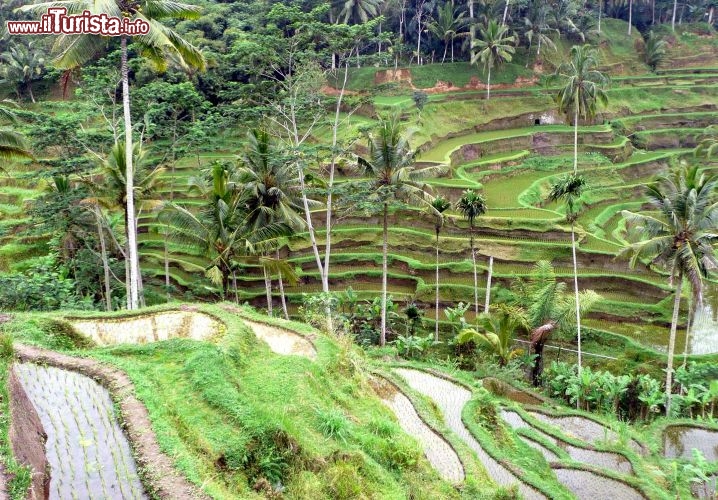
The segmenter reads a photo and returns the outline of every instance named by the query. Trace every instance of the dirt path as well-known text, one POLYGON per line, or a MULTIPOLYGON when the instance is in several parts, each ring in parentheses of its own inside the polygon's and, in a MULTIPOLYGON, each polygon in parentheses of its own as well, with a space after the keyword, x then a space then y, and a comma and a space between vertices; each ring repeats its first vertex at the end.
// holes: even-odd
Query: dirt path
POLYGON ((268 344, 271 350, 277 354, 288 355, 297 355, 306 357, 312 360, 316 359, 316 349, 310 341, 298 334, 289 330, 273 326, 263 323, 252 321, 242 317, 242 321, 253 330, 256 336, 268 344))
POLYGON ((475 452, 494 481, 501 486, 509 486, 518 483, 521 494, 527 499, 542 499, 546 497, 519 480, 515 475, 485 452, 481 446, 464 425, 461 416, 462 409, 471 398, 471 393, 468 389, 444 379, 419 370, 399 368, 395 370, 409 385, 414 390, 434 400, 444 417, 447 426, 475 452))
POLYGON ((386 390, 381 399, 396 415, 400 425, 405 432, 419 441, 429 462, 443 478, 455 484, 463 482, 465 475, 463 465, 451 445, 425 423, 419 416, 410 400, 390 383, 386 383, 386 390))
POLYGON ((16 356, 22 361, 44 364, 67 370, 78 372, 95 380, 110 391, 119 409, 126 432, 134 451, 138 467, 143 470, 144 484, 150 490, 155 491, 158 498, 165 499, 182 499, 209 498, 191 484, 175 470, 170 458, 162 452, 152 429, 149 415, 145 407, 134 395, 134 387, 128 376, 120 370, 88 358, 76 358, 40 348, 16 344, 14 347, 16 356))

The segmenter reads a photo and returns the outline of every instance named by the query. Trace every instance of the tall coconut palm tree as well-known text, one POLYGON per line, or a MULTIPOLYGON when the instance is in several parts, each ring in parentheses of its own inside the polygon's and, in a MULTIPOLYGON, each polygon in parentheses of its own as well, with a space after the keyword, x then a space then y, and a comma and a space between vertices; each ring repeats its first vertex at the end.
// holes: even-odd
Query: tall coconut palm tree
POLYGON ((546 20, 548 6, 544 3, 539 1, 534 1, 531 5, 524 19, 524 35, 529 42, 528 46, 526 67, 528 68, 530 60, 530 52, 535 40, 537 46, 536 57, 537 62, 540 57, 542 45, 546 45, 553 50, 557 49, 548 32, 553 32, 558 33, 558 30, 550 28, 546 20))
POLYGON ((448 48, 451 47, 451 62, 454 62, 453 49, 454 41, 464 23, 464 19, 465 12, 457 12, 453 0, 447 2, 442 6, 437 9, 437 15, 436 19, 428 24, 429 30, 439 39, 443 41, 444 45, 444 50, 441 63, 444 64, 447 54, 448 48))
POLYGON ((337 18, 339 22, 346 24, 350 22, 356 24, 365 23, 378 16, 384 0, 336 0, 332 2, 334 11, 337 13, 337 18))
POLYGON ((560 178, 552 187, 548 197, 550 201, 564 201, 566 212, 566 219, 571 225, 572 258, 573 268, 576 321, 578 360, 578 369, 580 374, 582 367, 582 347, 580 305, 578 283, 575 230, 575 223, 578 213, 578 203, 587 183, 582 175, 575 174, 568 174, 560 178))
MULTIPOLYGON (((165 69, 170 58, 184 65, 204 69, 205 63, 202 53, 173 30, 161 24, 161 20, 170 18, 181 19, 194 19, 200 17, 200 8, 194 5, 180 3, 174 0, 72 0, 44 2, 23 7, 19 10, 45 13, 49 7, 65 7, 68 14, 81 14, 85 11, 98 15, 144 21, 151 27, 146 35, 135 35, 132 40, 138 47, 142 55, 150 60, 160 69, 165 69)), ((63 69, 72 69, 80 66, 106 47, 106 37, 94 35, 58 35, 53 50, 58 54, 53 65, 63 69)), ((129 88, 128 45, 128 36, 122 35, 120 40, 121 54, 121 72, 126 156, 126 200, 130 223, 134 220, 135 211, 132 152, 133 146, 129 88)), ((130 284, 128 309, 137 309, 139 305, 140 270, 137 249, 136 228, 133 224, 128 232, 128 256, 130 264, 130 284)))
POLYGON ((559 81, 562 86, 555 97, 560 112, 565 114, 569 120, 572 116, 574 127, 574 174, 577 174, 578 152, 578 126, 579 118, 589 119, 595 116, 598 104, 606 105, 608 101, 604 88, 609 79, 602 73, 595 69, 598 65, 598 51, 589 45, 577 46, 571 48, 570 61, 561 64, 551 78, 552 81, 559 81))
POLYGON ((486 213, 487 207, 485 198, 480 194, 470 189, 464 191, 456 206, 457 210, 469 221, 470 231, 470 244, 471 250, 474 285, 475 313, 478 317, 479 312, 478 299, 478 283, 476 259, 475 238, 475 223, 477 218, 486 213))
POLYGON ((718 177, 702 174, 697 166, 676 169, 647 188, 647 195, 651 208, 650 212, 644 213, 622 212, 630 227, 644 238, 625 248, 624 253, 632 253, 631 266, 635 265, 640 258, 648 258, 653 263, 666 267, 670 273, 670 284, 675 287, 674 303, 669 340, 666 376, 666 416, 670 415, 675 342, 683 282, 686 278, 691 286, 694 303, 702 304, 703 279, 718 266, 714 250, 718 237, 718 199, 716 192, 718 177))
POLYGON ((278 238, 289 235, 292 229, 282 222, 270 222, 261 227, 254 227, 250 222, 249 214, 234 167, 216 162, 211 168, 208 176, 190 179, 189 189, 199 194, 205 203, 196 211, 191 211, 174 203, 168 203, 160 214, 160 218, 170 228, 170 237, 178 243, 202 252, 209 262, 205 272, 208 278, 221 287, 224 297, 229 293, 229 284, 233 269, 239 262, 266 265, 266 259, 256 257, 278 238))
MULTIPOLYGON (((268 131, 264 129, 254 129, 247 133, 247 147, 240 159, 240 166, 237 170, 238 183, 244 187, 242 196, 248 212, 247 219, 253 230, 278 222, 283 222, 295 231, 305 226, 304 220, 299 214, 302 209, 302 200, 297 171, 284 153, 274 144, 268 131)), ((278 280, 285 319, 289 319, 284 290, 283 276, 280 270, 278 280)), ((271 298, 271 280, 267 266, 264 266, 267 294, 268 310, 271 314, 272 305, 271 298)), ((275 245, 276 260, 280 260, 279 245, 275 245)))
POLYGON ((440 281, 439 276, 439 255, 440 249, 439 242, 440 232, 444 222, 444 218, 443 213, 451 207, 450 201, 439 195, 431 203, 435 220, 436 247, 435 272, 435 340, 439 341, 439 285, 440 281))
POLYGON ((514 35, 509 35, 509 28, 504 25, 500 25, 494 20, 490 20, 486 28, 481 27, 479 38, 473 41, 471 46, 472 50, 471 64, 482 63, 487 71, 487 100, 490 99, 491 73, 492 69, 506 62, 510 62, 515 51, 515 45, 518 38, 514 35))
MULTIPOLYGON (((164 167, 153 167, 144 149, 139 143, 134 144, 132 158, 133 168, 132 197, 138 210, 130 212, 127 194, 126 167, 127 162, 125 142, 121 141, 112 147, 107 158, 100 164, 104 179, 101 190, 101 196, 106 206, 113 206, 121 209, 124 216, 126 245, 124 251, 125 257, 127 285, 127 308, 131 308, 131 297, 130 292, 133 281, 131 272, 132 266, 130 247, 130 236, 137 223, 142 210, 154 210, 161 205, 156 192, 161 182, 161 174, 165 171, 164 167)), ((138 297, 142 301, 142 279, 141 274, 133 280, 137 287, 138 297)), ((134 258, 138 260, 140 256, 136 253, 134 258)), ((139 268, 139 262, 135 262, 135 267, 139 268)))
POLYGON ((386 343, 388 252, 388 212, 391 205, 398 201, 406 202, 430 207, 433 199, 428 192, 428 186, 421 182, 427 178, 440 174, 444 168, 440 166, 415 168, 415 153, 409 142, 410 135, 405 132, 400 121, 400 117, 398 113, 386 118, 381 118, 377 128, 367 133, 369 154, 366 158, 359 157, 359 168, 373 177, 372 187, 372 198, 381 204, 383 219, 382 254, 382 285, 380 342, 382 346, 386 343))

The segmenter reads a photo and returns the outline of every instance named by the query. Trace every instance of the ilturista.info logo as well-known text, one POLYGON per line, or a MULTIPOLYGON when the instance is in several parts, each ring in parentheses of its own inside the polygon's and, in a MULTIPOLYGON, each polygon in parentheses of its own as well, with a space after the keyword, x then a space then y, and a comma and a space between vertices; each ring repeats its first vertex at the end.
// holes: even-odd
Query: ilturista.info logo
POLYGON ((84 34, 108 36, 122 36, 145 35, 150 32, 150 25, 146 20, 114 17, 110 17, 106 14, 94 14, 86 10, 79 14, 68 15, 65 7, 48 8, 47 13, 42 15, 39 21, 7 21, 7 31, 12 35, 76 34, 84 34))

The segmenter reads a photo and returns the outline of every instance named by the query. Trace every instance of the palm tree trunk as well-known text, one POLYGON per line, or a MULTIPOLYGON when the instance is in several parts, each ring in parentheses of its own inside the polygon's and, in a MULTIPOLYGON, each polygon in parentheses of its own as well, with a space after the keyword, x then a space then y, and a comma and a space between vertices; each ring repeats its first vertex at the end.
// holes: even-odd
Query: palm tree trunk
POLYGON ((451 61, 453 64, 454 60, 454 38, 452 35, 451 42, 451 61))
POLYGON ((447 53, 448 47, 448 42, 445 41, 445 48, 444 50, 442 59, 441 64, 443 65, 445 61, 447 53))
POLYGON ((130 266, 129 261, 127 257, 129 251, 126 245, 125 247, 124 253, 125 275, 126 302, 127 311, 131 309, 130 284, 130 266))
POLYGON ((232 276, 233 282, 233 286, 235 299, 235 303, 239 306, 238 294, 237 283, 236 274, 236 270, 233 269, 232 276))
POLYGON ((127 231, 128 239, 129 283, 129 294, 128 309, 133 310, 138 308, 139 295, 138 291, 139 273, 135 220, 134 191, 133 149, 130 107, 128 66, 127 37, 122 35, 121 42, 121 74, 123 94, 123 106, 125 137, 126 170, 125 174, 126 196, 126 222, 129 226, 127 231))
POLYGON ((435 273, 435 341, 439 341, 439 238, 440 230, 437 226, 436 233, 436 240, 435 273))
POLYGON ((675 344, 676 336, 680 305, 683 276, 683 272, 680 270, 677 280, 675 292, 674 303, 669 341, 666 377, 666 416, 670 416, 672 389, 672 384, 673 368, 675 344))
POLYGON ((579 112, 577 102, 575 108, 574 121, 574 166, 573 164, 574 171, 574 175, 577 174, 577 168, 578 146, 578 128, 579 112))
MULTIPOLYGON (((170 288, 169 265, 168 254, 167 237, 167 234, 164 235, 164 262, 165 284, 167 296, 167 300, 169 301, 171 297, 170 292, 170 288)), ((167 232, 167 227, 166 230, 167 232)))
POLYGON ((474 229, 473 224, 471 224, 470 233, 470 242, 472 258, 472 264, 474 283, 475 314, 477 317, 479 313, 478 298, 478 280, 477 273, 476 254, 474 244, 474 229))
POLYGON ((101 214, 99 206, 95 205, 95 212, 98 234, 100 244, 102 265, 103 265, 106 309, 108 311, 112 310, 111 288, 110 277, 110 273, 103 228, 101 214))
POLYGON ((675 31, 675 25, 677 10, 677 5, 678 1, 676 0, 674 0, 673 10, 672 15, 672 23, 671 21, 672 30, 675 31))
POLYGON ((509 6, 509 0, 506 0, 505 6, 503 14, 502 22, 502 26, 505 26, 506 24, 507 15, 509 6))
POLYGON ((485 299, 485 303, 484 312, 488 314, 490 305, 491 287, 492 276, 493 264, 493 256, 489 256, 489 263, 487 281, 485 299))
POLYGON ((575 304, 576 312, 577 337, 578 363, 578 371, 580 376, 582 368, 582 358, 581 335, 581 329, 580 306, 577 271, 576 243, 575 238, 575 230, 574 221, 571 224, 572 252, 573 263, 574 283, 575 304))
POLYGON ((468 3, 469 15, 470 31, 469 29, 470 41, 470 45, 471 47, 471 42, 473 42, 475 36, 474 17, 474 5, 473 0, 467 0, 468 3))
POLYGON ((628 27, 628 35, 630 36, 632 32, 632 16, 633 4, 633 0, 629 0, 629 8, 628 27))
MULTIPOLYGON (((285 319, 289 320, 288 308, 287 307, 286 298, 284 290, 283 279, 281 269, 279 272, 278 280, 282 307, 285 319)), ((276 257, 279 261, 280 255, 278 247, 276 250, 276 257)))
POLYGON ((602 11, 603 9, 603 1, 599 1, 598 23, 598 25, 597 27, 599 35, 601 32, 602 11))
POLYGON ((36 101, 33 94, 32 87, 32 83, 30 82, 29 81, 27 87, 29 95, 33 104, 37 102, 36 101))
POLYGON ((273 311, 272 294, 272 288, 271 277, 268 273, 267 267, 263 265, 263 270, 264 276, 266 297, 267 303, 267 307, 268 315, 272 316, 273 311))
POLYGON ((490 100, 490 95, 491 75, 491 68, 489 65, 488 69, 487 86, 487 101, 490 100))
POLYGON ((527 61, 525 67, 527 68, 529 67, 530 59, 530 54, 532 46, 532 40, 533 39, 529 40, 529 45, 527 53, 527 61))
POLYGON ((387 305, 387 282, 388 266, 387 262, 388 244, 388 204, 384 202, 383 213, 383 223, 382 274, 381 326, 380 337, 380 345, 383 346, 386 344, 387 305))

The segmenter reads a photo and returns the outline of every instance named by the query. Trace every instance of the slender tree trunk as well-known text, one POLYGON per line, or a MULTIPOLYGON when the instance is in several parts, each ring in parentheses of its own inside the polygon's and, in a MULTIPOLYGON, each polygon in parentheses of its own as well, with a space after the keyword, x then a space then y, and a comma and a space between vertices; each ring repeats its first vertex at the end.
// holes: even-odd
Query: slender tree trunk
POLYGON ((237 285, 236 270, 233 269, 232 276, 233 282, 233 286, 235 299, 235 303, 239 306, 238 292, 237 285))
POLYGON ((603 9, 603 1, 599 1, 598 23, 598 25, 597 27, 599 35, 601 32, 602 11, 603 9))
POLYGON ((474 283, 475 314, 477 317, 479 313, 478 296, 478 278, 477 273, 476 254, 474 242, 474 227, 472 222, 470 230, 470 241, 472 260, 472 264, 474 283))
MULTIPOLYGON (((289 316, 288 311, 284 289, 282 273, 280 269, 278 279, 282 307, 285 319, 289 321, 289 316)), ((276 259, 279 260, 280 256, 279 250, 277 247, 276 252, 276 259)))
MULTIPOLYGON (((167 234, 164 235, 164 262, 165 284, 168 303, 171 297, 170 292, 170 286, 169 265, 168 254, 167 237, 167 234)), ((165 231, 169 231, 166 225, 165 227, 165 231)))
POLYGON ((382 294, 380 344, 382 346, 386 345, 387 305, 387 293, 388 255, 388 203, 384 203, 383 212, 383 219, 382 264, 382 294))
POLYGON ((715 9, 714 5, 713 7, 712 5, 709 10, 708 22, 709 26, 713 24, 713 20, 715 9))
MULTIPOLYGON (((684 346, 683 360, 682 365, 684 369, 687 364, 687 356, 689 348, 690 342, 690 338, 691 326, 693 322, 694 316, 694 310, 691 303, 692 301, 689 296, 688 306, 688 310, 686 330, 686 336, 684 346)), ((702 307, 702 304, 698 303, 697 307, 702 307)))
POLYGON ((575 230, 574 221, 571 225, 572 253, 573 262, 574 282, 575 305, 576 309, 577 342, 578 358, 578 370, 580 375, 582 368, 582 350, 580 304, 578 284, 577 265, 576 251, 575 230))
POLYGON ((451 61, 453 64, 454 60, 454 38, 452 35, 451 44, 451 61))
POLYGON ((133 310, 138 308, 139 302, 139 293, 138 289, 139 273, 135 219, 134 192, 133 148, 129 90, 129 79, 127 43, 127 36, 121 36, 121 72, 123 95, 123 112, 124 116, 126 169, 125 174, 126 196, 126 222, 129 226, 127 233, 128 237, 129 285, 129 296, 128 309, 133 310))
POLYGON ((509 6, 509 0, 506 0, 504 11, 503 10, 502 26, 505 26, 506 24, 507 15, 509 6))
POLYGON ((447 53, 448 47, 448 43, 445 43, 445 48, 444 50, 442 59, 441 64, 443 65, 445 61, 447 53))
POLYGON ((487 101, 490 100, 490 96, 491 76, 491 68, 489 65, 488 69, 487 84, 487 101))
POLYGON ((677 283, 675 289, 674 305, 669 339, 668 354, 666 376, 666 416, 670 416, 672 392, 672 386, 673 368, 675 344, 680 305, 683 276, 683 272, 680 271, 677 278, 677 283))
POLYGON ((530 59, 530 54, 532 46, 532 40, 533 39, 529 40, 529 45, 527 53, 527 61, 525 67, 527 68, 529 67, 530 59))
POLYGON ((109 265, 107 255, 106 246, 103 228, 101 212, 99 206, 95 205, 95 211, 96 221, 101 252, 101 258, 103 267, 106 310, 111 312, 112 308, 110 273, 109 265))
POLYGON ((37 102, 36 101, 33 94, 32 88, 32 84, 30 81, 27 86, 28 92, 30 97, 33 104, 37 102))
POLYGON ((632 32, 632 18, 633 4, 633 0, 629 0, 629 9, 628 28, 628 35, 630 36, 632 32))
POLYGON ((436 231, 436 242, 435 269, 435 340, 438 341, 439 339, 439 289, 440 291, 439 282, 439 238, 440 230, 437 226, 436 231))
POLYGON ((130 265, 129 260, 127 257, 129 251, 126 245, 124 251, 125 276, 126 300, 126 307, 129 311, 131 308, 130 285, 130 265))
POLYGON ((488 314, 490 306, 491 286, 492 279, 493 261, 493 256, 489 256, 489 263, 486 288, 484 312, 488 314))
POLYGON ((267 307, 268 315, 272 316, 273 312, 272 291, 272 284, 271 277, 269 274, 266 266, 263 266, 263 270, 264 276, 266 297, 267 303, 267 307))
POLYGON ((578 142, 578 125, 579 115, 577 102, 575 108, 574 121, 574 166, 573 164, 574 171, 574 175, 577 174, 578 142))
POLYGON ((671 21, 672 30, 675 31, 675 24, 676 20, 677 8, 678 1, 676 0, 674 0, 673 10, 672 15, 672 23, 671 21))
POLYGON ((540 35, 539 38, 537 48, 537 52, 536 57, 537 61, 539 60, 541 51, 542 39, 540 35))
POLYGON ((469 33, 470 37, 470 47, 475 37, 474 14, 474 5, 473 0, 468 0, 469 19, 470 27, 469 33))
MULTIPOLYGON (((417 30, 418 34, 417 41, 417 65, 421 66, 421 54, 420 50, 421 44, 421 17, 422 13, 421 10, 417 14, 417 30)), ((420 7, 420 9, 423 9, 423 2, 420 7)))

